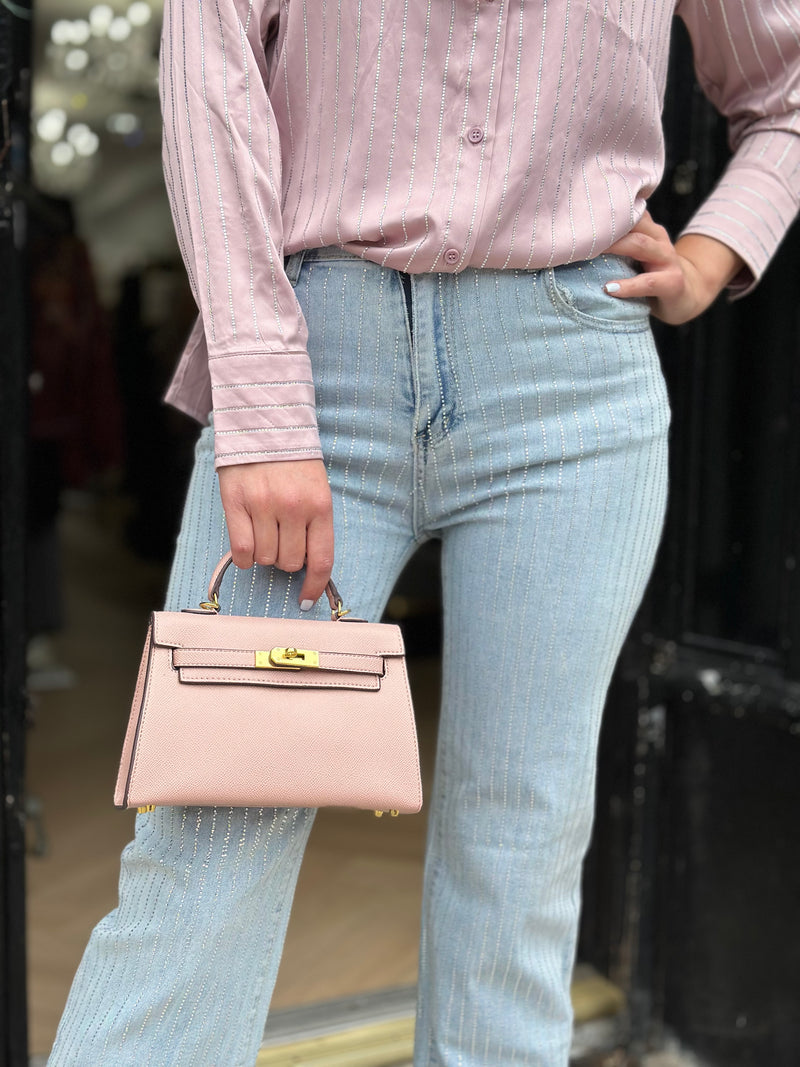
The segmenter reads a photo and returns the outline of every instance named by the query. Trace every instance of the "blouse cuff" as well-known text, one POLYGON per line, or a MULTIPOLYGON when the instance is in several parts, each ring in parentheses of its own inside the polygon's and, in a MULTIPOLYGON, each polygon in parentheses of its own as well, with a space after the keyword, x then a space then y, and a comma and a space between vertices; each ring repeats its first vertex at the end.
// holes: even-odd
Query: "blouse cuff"
MULTIPOLYGON (((753 155, 756 144, 750 145, 732 159, 716 188, 683 230, 683 234, 701 234, 722 242, 739 254, 747 265, 728 286, 730 298, 735 299, 745 295, 754 289, 800 208, 800 190, 791 187, 784 176, 800 168, 800 138, 792 134, 769 134, 771 141, 769 156, 774 156, 778 140, 784 140, 780 170, 755 165, 753 155)), ((764 135, 756 135, 749 140, 758 141, 764 135)))
POLYGON ((267 353, 255 351, 212 356, 209 361, 213 400, 216 467, 253 462, 322 458, 315 414, 314 393, 310 361, 306 352, 267 353))

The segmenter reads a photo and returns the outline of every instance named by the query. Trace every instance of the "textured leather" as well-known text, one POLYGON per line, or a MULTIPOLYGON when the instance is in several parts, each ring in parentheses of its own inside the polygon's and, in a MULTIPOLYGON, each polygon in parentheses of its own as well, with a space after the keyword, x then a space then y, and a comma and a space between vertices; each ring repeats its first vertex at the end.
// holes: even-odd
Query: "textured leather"
POLYGON ((152 805, 291 806, 344 806, 412 813, 422 805, 417 740, 400 630, 394 625, 367 623, 347 627, 338 622, 226 616, 213 613, 155 612, 151 617, 125 739, 114 801, 120 808, 152 805), (320 669, 256 668, 255 653, 278 646, 318 651, 320 669))

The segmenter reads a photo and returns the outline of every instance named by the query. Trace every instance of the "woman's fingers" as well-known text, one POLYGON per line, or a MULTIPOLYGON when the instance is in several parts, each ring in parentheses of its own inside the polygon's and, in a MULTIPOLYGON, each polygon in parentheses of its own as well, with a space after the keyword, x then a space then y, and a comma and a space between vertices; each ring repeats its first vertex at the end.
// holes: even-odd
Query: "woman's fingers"
POLYGON ((307 533, 306 519, 301 515, 287 515, 279 523, 277 533, 277 557, 275 562, 280 569, 292 573, 299 571, 303 566, 306 557, 307 549, 306 543, 307 533))
POLYGON ((674 246, 666 229, 654 221, 647 211, 631 231, 605 251, 612 254, 626 256, 639 262, 646 268, 660 269, 678 265, 678 258, 674 246))
POLYGON ((607 253, 632 258, 643 264, 660 265, 668 265, 675 260, 674 249, 670 242, 662 240, 651 234, 640 231, 634 230, 606 250, 607 253))
POLYGON ((639 298, 650 299, 669 298, 679 295, 684 287, 684 278, 680 268, 676 266, 662 270, 645 272, 630 278, 624 278, 606 283, 604 288, 607 293, 619 298, 639 298))
POLYGON ((649 212, 646 209, 632 232, 640 232, 648 234, 660 240, 665 240, 670 241, 668 233, 665 227, 655 221, 649 212))
POLYGON ((235 474, 237 468, 225 468, 219 475, 221 496, 225 513, 233 562, 239 568, 247 569, 253 565, 255 549, 255 536, 245 488, 235 474), (227 474, 228 469, 233 473, 227 474))
POLYGON ((619 298, 648 298, 654 316, 672 325, 687 322, 701 313, 714 301, 724 287, 746 268, 744 261, 735 251, 719 241, 697 234, 682 235, 674 245, 666 229, 657 224, 646 211, 631 232, 607 249, 608 253, 632 257, 641 264, 642 272, 632 278, 618 278, 604 284, 605 292, 619 298))
POLYGON ((603 285, 608 294, 621 299, 648 299, 654 316, 668 322, 681 322, 697 313, 698 300, 688 283, 686 265, 679 255, 665 228, 655 222, 646 211, 633 230, 610 247, 607 252, 632 258, 640 264, 641 270, 635 277, 614 279, 603 285))
POLYGON ((254 562, 262 566, 270 566, 278 563, 279 551, 279 530, 276 520, 270 515, 256 509, 250 514, 255 546, 253 554, 254 562))
POLYGON ((317 600, 330 576, 333 557, 332 505, 325 467, 321 459, 244 464, 222 467, 219 472, 220 492, 228 526, 234 564, 246 568, 255 562, 266 565, 274 563, 283 570, 296 573, 306 562, 307 572, 300 600, 317 600))
POLYGON ((322 516, 309 524, 307 531, 307 560, 305 577, 299 599, 302 607, 307 605, 309 601, 314 602, 321 596, 331 575, 334 558, 334 542, 332 521, 327 516, 322 516))

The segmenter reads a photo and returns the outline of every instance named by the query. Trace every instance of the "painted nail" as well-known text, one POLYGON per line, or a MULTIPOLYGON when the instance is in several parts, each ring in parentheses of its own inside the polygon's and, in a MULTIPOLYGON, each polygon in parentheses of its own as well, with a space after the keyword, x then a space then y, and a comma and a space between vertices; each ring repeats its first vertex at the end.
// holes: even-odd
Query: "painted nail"
POLYGON ((605 292, 610 294, 615 293, 619 291, 621 287, 619 283, 615 282, 609 282, 604 285, 605 292))
POLYGON ((300 607, 300 611, 306 612, 310 610, 314 605, 314 601, 310 599, 306 599, 301 602, 300 607))

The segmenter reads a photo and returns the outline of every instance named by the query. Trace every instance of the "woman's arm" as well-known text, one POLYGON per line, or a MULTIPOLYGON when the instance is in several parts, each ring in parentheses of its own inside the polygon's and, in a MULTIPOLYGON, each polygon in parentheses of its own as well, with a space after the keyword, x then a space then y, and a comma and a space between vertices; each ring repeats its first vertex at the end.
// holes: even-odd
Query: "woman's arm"
POLYGON ((649 297, 656 316, 670 323, 684 322, 702 312, 727 285, 738 296, 750 290, 757 282, 800 207, 800 16, 796 4, 779 0, 680 0, 676 10, 690 31, 698 80, 707 96, 729 122, 730 143, 734 153, 722 177, 673 246, 667 233, 648 216, 608 251, 631 256, 641 262, 644 272, 635 279, 611 283, 610 291, 618 297, 649 297))
POLYGON ((216 461, 234 561, 239 567, 276 563, 285 570, 298 570, 307 558, 307 572, 299 599, 316 601, 329 577, 333 552, 331 501, 317 433, 306 326, 283 266, 280 135, 267 92, 266 39, 276 29, 280 3, 276 0, 166 0, 162 41, 160 89, 164 124, 163 153, 164 171, 177 237, 203 324, 213 396, 216 461))

